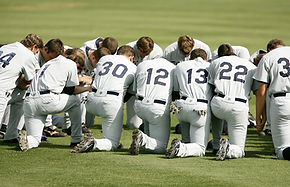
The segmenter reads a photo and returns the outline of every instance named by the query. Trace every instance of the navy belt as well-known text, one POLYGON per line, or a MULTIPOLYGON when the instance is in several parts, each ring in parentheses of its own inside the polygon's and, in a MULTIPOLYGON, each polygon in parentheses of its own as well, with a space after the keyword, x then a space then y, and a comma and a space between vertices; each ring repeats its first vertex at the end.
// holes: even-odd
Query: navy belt
POLYGON ((288 94, 286 93, 285 93, 279 92, 281 93, 276 93, 272 95, 275 97, 284 97, 288 94))
MULTIPOLYGON (((114 91, 108 91, 105 93, 112 95, 120 96, 119 95, 119 93, 114 91)), ((93 92, 97 92, 97 89, 93 88, 92 90, 93 92)))
MULTIPOLYGON (((204 99, 197 99, 197 102, 202 102, 208 104, 208 100, 204 99)), ((186 100, 188 98, 186 96, 182 96, 181 98, 182 100, 186 100)))
MULTIPOLYGON (((44 91, 39 91, 39 93, 40 95, 47 94, 51 93, 50 90, 46 90, 44 91)), ((28 91, 25 96, 26 96, 26 97, 30 95, 30 93, 28 91)))
MULTIPOLYGON (((247 100, 240 98, 235 98, 235 101, 246 103, 247 101, 247 100)), ((220 93, 216 93, 217 96, 224 98, 226 96, 220 93)))
MULTIPOLYGON (((165 105, 166 103, 166 101, 156 99, 152 102, 165 105)), ((145 97, 139 96, 138 95, 138 100, 142 101, 144 98, 145 97)))

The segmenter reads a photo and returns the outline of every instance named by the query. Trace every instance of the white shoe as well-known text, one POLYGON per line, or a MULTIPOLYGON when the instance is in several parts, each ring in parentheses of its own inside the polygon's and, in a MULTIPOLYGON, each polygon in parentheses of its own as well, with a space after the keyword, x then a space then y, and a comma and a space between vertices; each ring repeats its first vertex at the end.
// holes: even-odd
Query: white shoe
POLYGON ((216 155, 216 160, 220 160, 221 161, 225 160, 225 158, 229 150, 229 143, 228 139, 224 138, 221 138, 220 141, 220 147, 216 155))
POLYGON ((28 149, 27 135, 25 130, 21 130, 20 132, 19 130, 19 146, 21 150, 21 151, 26 152, 29 148, 28 149))

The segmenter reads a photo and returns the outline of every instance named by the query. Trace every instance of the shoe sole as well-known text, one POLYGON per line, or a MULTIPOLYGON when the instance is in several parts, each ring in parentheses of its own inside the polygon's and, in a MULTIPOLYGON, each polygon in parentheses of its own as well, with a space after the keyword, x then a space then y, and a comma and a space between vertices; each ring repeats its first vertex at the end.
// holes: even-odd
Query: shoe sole
POLYGON ((220 161, 224 161, 227 153, 228 153, 229 149, 229 144, 228 140, 223 138, 223 139, 220 140, 220 148, 217 153, 216 156, 216 160, 220 161))
POLYGON ((130 146, 129 150, 132 156, 133 155, 138 155, 139 153, 140 146, 138 142, 138 136, 142 133, 139 131, 134 131, 132 137, 132 142, 130 146))
POLYGON ((21 130, 20 132, 19 130, 19 146, 21 150, 21 151, 26 152, 28 150, 28 146, 26 132, 25 130, 21 130))

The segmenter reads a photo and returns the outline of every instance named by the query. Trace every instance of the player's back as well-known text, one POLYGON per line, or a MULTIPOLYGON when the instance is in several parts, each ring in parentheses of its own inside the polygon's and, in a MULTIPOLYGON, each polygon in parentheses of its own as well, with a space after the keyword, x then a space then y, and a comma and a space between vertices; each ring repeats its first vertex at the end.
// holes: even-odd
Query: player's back
POLYGON ((197 58, 196 60, 185 61, 180 63, 176 66, 175 75, 175 79, 173 80, 177 83, 174 84, 175 88, 174 89, 175 91, 179 91, 180 95, 183 96, 192 98, 209 99, 210 95, 210 87, 208 84, 209 75, 208 70, 210 63, 202 60, 201 58, 197 58))
POLYGON ((31 85, 28 90, 28 92, 33 92, 49 90, 50 91, 57 94, 61 93, 64 87, 68 87, 75 86, 79 84, 77 74, 77 69, 76 64, 73 60, 68 59, 61 55, 59 55, 59 56, 51 60, 44 64, 33 79, 31 85))
POLYGON ((217 59, 212 62, 209 68, 211 78, 209 82, 215 86, 215 92, 220 93, 227 96, 233 97, 237 97, 247 99, 249 98, 249 95, 252 88, 253 79, 253 75, 255 72, 256 66, 249 61, 236 56, 224 56, 217 59))
POLYGON ((36 59, 32 51, 31 51, 25 47, 25 46, 18 42, 16 42, 11 44, 5 45, 0 48, 0 89, 8 90, 15 89, 17 80, 21 74, 22 72, 25 76, 26 80, 31 80, 35 74, 36 63, 37 63, 36 59))
POLYGON ((159 59, 156 59, 144 61, 137 66, 136 77, 136 82, 137 86, 136 88, 137 92, 137 96, 148 97, 148 98, 157 99, 163 99, 167 100, 170 99, 171 101, 171 93, 173 89, 173 71, 175 67, 175 65, 174 65, 165 59, 161 58, 157 58, 159 59))
POLYGON ((128 87, 133 83, 135 75, 136 70, 136 66, 124 56, 122 55, 107 55, 102 57, 99 61, 95 70, 95 76, 94 81, 92 85, 94 89, 100 89, 106 91, 111 90, 109 91, 114 91, 119 93, 122 94, 127 91, 128 87))
POLYGON ((260 71, 263 71, 261 66, 265 67, 269 70, 268 81, 266 75, 265 77, 265 73, 261 72, 263 75, 260 80, 263 82, 268 82, 269 86, 268 90, 269 94, 281 92, 284 92, 289 93, 290 91, 290 47, 281 47, 271 51, 262 58, 259 64, 257 73, 260 73, 260 71))

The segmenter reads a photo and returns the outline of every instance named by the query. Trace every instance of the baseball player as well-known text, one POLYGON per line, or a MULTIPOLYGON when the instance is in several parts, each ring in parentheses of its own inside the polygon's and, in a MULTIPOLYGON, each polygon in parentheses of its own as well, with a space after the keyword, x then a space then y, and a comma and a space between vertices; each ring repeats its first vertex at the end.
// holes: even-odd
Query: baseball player
POLYGON ((117 52, 117 55, 109 55, 110 51, 105 48, 100 48, 96 51, 98 54, 95 62, 91 61, 96 68, 94 80, 92 86, 92 91, 88 95, 88 100, 86 104, 87 111, 102 118, 102 131, 103 135, 101 139, 97 139, 93 138, 92 134, 87 134, 81 143, 74 147, 72 153, 79 153, 97 150, 104 150, 108 151, 115 150, 118 146, 120 141, 123 123, 123 100, 127 92, 127 91, 133 93, 131 90, 135 75, 136 70, 136 66, 133 62, 134 54, 134 49, 127 45, 120 47, 117 52))
POLYGON ((25 119, 25 125, 27 132, 23 130, 18 134, 20 139, 19 144, 21 151, 26 151, 32 148, 38 147, 40 142, 45 121, 48 114, 58 113, 66 111, 70 114, 72 130, 71 138, 71 146, 74 146, 81 141, 82 134, 81 127, 80 104, 80 100, 78 96, 74 95, 92 89, 89 87, 78 87, 79 82, 77 72, 77 66, 75 62, 62 56, 64 50, 62 41, 56 38, 51 46, 51 48, 47 47, 47 51, 43 57, 47 61, 44 66, 42 66, 33 79, 29 88, 27 91, 23 106, 25 119), (58 54, 56 58, 51 58, 57 54, 58 54))
MULTIPOLYGON (((278 39, 271 39, 267 44, 267 51, 261 50, 259 50, 252 55, 253 58, 253 62, 257 67, 261 59, 266 53, 271 51, 277 48, 285 46, 284 42, 282 40, 278 39)), ((270 98, 269 94, 267 94, 266 101, 266 108, 267 122, 266 127, 264 131, 259 131, 258 134, 262 136, 268 135, 271 136, 271 125, 270 108, 270 102, 271 98, 270 98)))
POLYGON ((207 59, 210 61, 212 57, 210 48, 209 47, 209 46, 201 41, 192 38, 191 36, 187 35, 183 35, 178 38, 178 41, 171 44, 167 47, 165 48, 163 56, 166 59, 176 65, 177 64, 180 62, 189 60, 189 56, 192 50, 200 48, 206 51, 207 55, 207 59))
MULTIPOLYGON (((7 105, 10 101, 11 106, 16 102, 14 95, 12 99, 11 95, 19 83, 19 82, 23 82, 23 84, 28 85, 35 74, 36 66, 37 62, 35 56, 35 55, 43 45, 42 39, 38 36, 34 34, 29 34, 20 42, 16 42, 11 44, 5 45, 0 48, 0 109, 0 121, 2 121, 3 115, 7 105)), ((12 134, 12 135, 8 133, 8 139, 14 139, 18 137, 16 132, 16 135, 12 134)), ((17 111, 14 111, 14 109, 21 109, 21 107, 13 107, 11 113, 17 115, 18 115, 17 111)))
POLYGON ((144 122, 144 127, 148 127, 146 131, 146 134, 138 129, 134 129, 132 136, 132 142, 129 150, 132 155, 138 155, 140 147, 144 147, 157 153, 165 153, 166 151, 170 133, 170 106, 172 98, 173 84, 173 78, 175 65, 163 58, 157 58, 159 59, 148 60, 144 61, 137 66, 136 77, 134 88, 136 92, 136 99, 134 107, 137 114, 144 122))
POLYGON ((290 119, 289 121, 290 111, 289 107, 290 103, 290 68, 289 64, 290 54, 290 47, 281 47, 271 51, 262 58, 258 66, 258 69, 253 78, 259 81, 259 87, 257 91, 256 98, 256 110, 257 130, 258 132, 263 131, 263 129, 267 119, 265 109, 266 111, 265 104, 266 96, 269 95, 270 99, 270 111, 271 125, 272 137, 275 149, 278 159, 290 160, 290 119))
POLYGON ((209 105, 209 102, 212 96, 212 92, 208 82, 209 77, 208 68, 210 64, 207 60, 205 51, 201 49, 194 49, 191 53, 189 61, 180 62, 176 67, 175 71, 174 86, 174 90, 180 92, 180 99, 176 101, 175 112, 177 118, 182 125, 182 137, 189 137, 189 140, 182 141, 190 143, 183 143, 177 138, 172 141, 170 149, 166 153, 166 158, 197 156, 204 156, 206 147, 208 141, 210 130, 210 121, 211 113, 209 105))
MULTIPOLYGON (((127 44, 127 45, 131 46, 134 50, 135 51, 134 64, 137 65, 143 61, 146 60, 150 60, 162 57, 163 53, 163 51, 150 37, 144 36, 135 41, 127 44)), ((134 110, 133 106, 136 98, 135 96, 132 96, 128 101, 126 104, 127 118, 126 125, 131 129, 138 128, 142 124, 142 120, 138 117, 134 110)))
POLYGON ((229 141, 225 138, 220 138, 220 146, 216 156, 216 160, 224 160, 226 157, 231 158, 240 158, 245 155, 244 151, 248 122, 248 117, 250 92, 253 87, 253 80, 252 78, 256 68, 255 65, 248 61, 239 57, 235 56, 233 50, 229 44, 222 44, 218 49, 218 54, 220 57, 212 62, 209 67, 209 70, 211 78, 208 82, 215 87, 215 95, 211 101, 211 110, 216 117, 227 122, 228 126, 229 141))
MULTIPOLYGON (((94 60, 95 56, 94 57, 93 52, 97 49, 101 47, 105 47, 109 50, 112 55, 116 53, 118 46, 118 42, 115 38, 111 37, 106 37, 104 40, 101 36, 97 38, 86 42, 79 48, 84 51, 86 56, 85 64, 85 68, 84 72, 81 73, 81 75, 85 75, 93 77, 94 75, 94 67, 92 63, 95 59, 94 60)), ((85 127, 89 127, 94 125, 94 120, 95 116, 91 114, 86 112, 86 108, 84 104, 82 104, 82 121, 84 121, 85 127)), ((86 92, 79 95, 81 96, 81 100, 85 100, 85 97, 86 99, 88 93, 86 92)))

